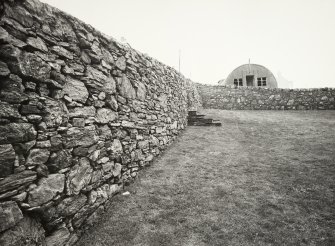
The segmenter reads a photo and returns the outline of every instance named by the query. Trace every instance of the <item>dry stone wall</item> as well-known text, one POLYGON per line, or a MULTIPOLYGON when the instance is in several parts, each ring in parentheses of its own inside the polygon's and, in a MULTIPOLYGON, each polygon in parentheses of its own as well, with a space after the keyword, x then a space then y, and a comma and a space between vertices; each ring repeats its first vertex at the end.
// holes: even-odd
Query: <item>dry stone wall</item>
POLYGON ((121 44, 94 29, 90 26, 52 7, 34 0, 8 1, 0 1, 0 202, 0 245, 70 245, 75 242, 85 225, 92 224, 104 208, 105 202, 136 177, 140 169, 148 164, 167 146, 172 142, 186 125, 187 110, 199 107, 201 103, 195 85, 173 69, 127 46, 121 44))
POLYGON ((335 88, 305 89, 287 89, 271 88, 249 87, 238 87, 214 86, 199 84, 197 84, 199 94, 201 95, 203 106, 205 108, 209 108, 231 110, 310 110, 314 109, 321 110, 328 109, 335 110, 335 88))

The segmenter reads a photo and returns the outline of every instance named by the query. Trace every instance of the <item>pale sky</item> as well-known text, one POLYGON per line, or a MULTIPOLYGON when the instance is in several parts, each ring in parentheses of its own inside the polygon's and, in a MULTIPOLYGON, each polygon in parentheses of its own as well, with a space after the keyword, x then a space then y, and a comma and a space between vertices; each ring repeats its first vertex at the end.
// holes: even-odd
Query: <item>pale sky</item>
POLYGON ((252 63, 260 64, 270 69, 277 78, 279 70, 284 77, 293 82, 293 88, 335 87, 335 0, 94 0, 42 0, 86 22, 102 32, 119 40, 124 37, 131 46, 140 52, 145 53, 178 70, 178 54, 181 49, 181 72, 194 81, 209 84, 216 84, 218 80, 226 78, 230 72, 238 66, 247 63, 250 57, 252 63))

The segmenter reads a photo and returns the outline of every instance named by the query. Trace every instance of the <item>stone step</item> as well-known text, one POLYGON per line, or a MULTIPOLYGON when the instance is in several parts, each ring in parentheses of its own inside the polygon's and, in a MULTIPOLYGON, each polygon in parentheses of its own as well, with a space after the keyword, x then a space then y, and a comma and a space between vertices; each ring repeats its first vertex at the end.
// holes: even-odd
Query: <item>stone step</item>
POLYGON ((195 119, 199 118, 203 118, 206 116, 204 115, 191 115, 193 116, 188 116, 188 118, 194 118, 195 119))
POLYGON ((216 120, 209 118, 205 118, 204 119, 205 115, 200 115, 195 111, 189 111, 188 114, 188 125, 191 126, 219 126, 223 125, 217 120, 216 120))
POLYGON ((195 111, 188 111, 188 115, 190 116, 197 115, 197 112, 195 111))
POLYGON ((213 119, 207 118, 201 118, 197 119, 188 119, 188 122, 197 122, 212 123, 213 121, 213 119))
POLYGON ((222 124, 220 122, 216 123, 212 123, 198 122, 192 122, 194 123, 189 123, 189 126, 221 126, 222 124))

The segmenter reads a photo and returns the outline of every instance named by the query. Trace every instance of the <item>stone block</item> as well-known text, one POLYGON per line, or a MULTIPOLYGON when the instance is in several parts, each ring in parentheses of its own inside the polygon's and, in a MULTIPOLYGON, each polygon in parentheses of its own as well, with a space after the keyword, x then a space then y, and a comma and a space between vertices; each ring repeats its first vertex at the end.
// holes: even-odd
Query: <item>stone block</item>
POLYGON ((65 217, 68 217, 73 215, 82 208, 85 204, 87 200, 87 199, 86 195, 80 194, 79 195, 73 196, 66 198, 58 205, 56 209, 58 214, 65 217))
POLYGON ((82 189, 88 186, 91 180, 93 170, 88 159, 86 158, 82 158, 79 160, 79 164, 76 165, 72 167, 69 173, 68 177, 66 181, 67 194, 70 195, 74 195, 72 194, 78 195, 82 189))
POLYGON ((55 173, 62 169, 66 168, 70 166, 72 162, 72 156, 70 151, 66 149, 63 149, 55 153, 51 154, 50 158, 47 164, 48 168, 50 172, 55 173))
POLYGON ((135 99, 136 98, 136 94, 135 90, 126 75, 121 76, 123 77, 117 79, 117 83, 120 95, 125 98, 131 99, 135 99))
POLYGON ((126 68, 126 58, 123 56, 122 56, 118 58, 116 62, 116 66, 121 70, 125 70, 126 68))
POLYGON ((43 40, 39 37, 36 38, 32 37, 28 37, 27 41, 26 42, 29 46, 34 48, 43 52, 48 52, 48 49, 46 45, 43 40))
POLYGON ((112 158, 116 158, 120 156, 123 152, 123 148, 121 143, 120 140, 116 139, 114 139, 111 145, 108 149, 110 152, 111 159, 112 158))
POLYGON ((80 117, 78 118, 83 118, 94 117, 96 114, 96 109, 92 106, 86 106, 84 107, 80 107, 70 108, 69 111, 69 117, 71 118, 80 117))
POLYGON ((87 147, 92 145, 97 142, 98 138, 96 134, 95 127, 93 126, 87 126, 83 127, 72 127, 68 129, 65 136, 64 137, 64 143, 66 148, 72 148, 78 146, 87 147))
POLYGON ((105 124, 113 121, 118 118, 118 113, 113 111, 111 109, 103 108, 102 108, 97 110, 96 119, 97 122, 100 123, 105 124))
POLYGON ((13 173, 14 167, 14 163, 16 158, 14 149, 12 145, 10 144, 6 144, 4 145, 0 145, 0 178, 5 177, 13 173))
POLYGON ((54 46, 50 49, 58 55, 64 58, 66 58, 72 60, 73 58, 73 54, 71 52, 64 48, 60 46, 54 46))
POLYGON ((29 78, 41 81, 42 82, 50 77, 51 68, 46 62, 36 55, 32 53, 24 52, 22 52, 18 58, 18 62, 14 62, 10 64, 13 70, 22 75, 29 78))
POLYGON ((32 124, 26 123, 8 123, 10 124, 0 126, 0 144, 14 143, 25 142, 33 140, 36 138, 37 133, 34 128, 32 124))
POLYGON ((46 163, 48 160, 50 155, 50 151, 47 149, 41 149, 35 148, 37 149, 31 149, 28 156, 26 161, 26 165, 37 165, 46 163))
POLYGON ((61 246, 65 245, 66 241, 70 238, 70 234, 69 230, 65 227, 62 228, 52 233, 50 236, 46 237, 46 246, 61 246))
POLYGON ((41 224, 36 220, 30 217, 24 216, 25 217, 21 220, 13 228, 9 229, 0 235, 0 245, 13 246, 28 246, 45 245, 45 232, 41 224))
POLYGON ((66 83, 63 89, 63 93, 68 96, 73 100, 83 103, 85 103, 89 95, 87 88, 86 88, 84 83, 78 80, 73 79, 69 77, 68 77, 66 81, 66 83))
POLYGON ((82 118, 73 118, 72 121, 72 125, 75 127, 84 127, 85 125, 85 120, 82 118))
POLYGON ((59 193, 63 192, 64 188, 65 180, 65 175, 63 174, 50 174, 49 176, 45 178, 41 178, 38 182, 38 183, 37 187, 36 187, 30 191, 29 190, 28 199, 28 204, 33 207, 41 205, 49 201, 59 193))
POLYGON ((0 232, 2 232, 6 230, 15 226, 23 217, 22 213, 18 206, 16 202, 12 201, 8 201, 6 202, 0 203, 0 222, 1 220, 0 227, 0 232))
POLYGON ((10 70, 8 68, 7 64, 1 61, 0 62, 0 76, 6 76, 10 74, 10 70))

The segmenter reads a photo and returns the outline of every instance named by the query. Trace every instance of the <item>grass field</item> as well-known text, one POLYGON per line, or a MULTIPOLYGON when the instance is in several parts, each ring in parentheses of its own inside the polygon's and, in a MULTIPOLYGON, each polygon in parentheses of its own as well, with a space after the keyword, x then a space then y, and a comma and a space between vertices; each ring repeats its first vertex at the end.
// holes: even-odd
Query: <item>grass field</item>
POLYGON ((335 245, 335 111, 236 111, 202 110, 209 116, 221 120, 223 127, 188 127, 174 144, 157 160, 148 168, 142 171, 138 180, 128 188, 130 196, 117 196, 110 203, 102 220, 84 235, 77 245, 148 245, 152 246, 193 245, 335 245))

